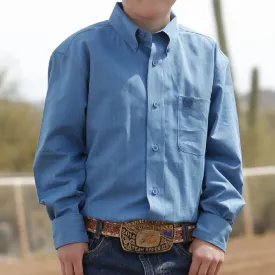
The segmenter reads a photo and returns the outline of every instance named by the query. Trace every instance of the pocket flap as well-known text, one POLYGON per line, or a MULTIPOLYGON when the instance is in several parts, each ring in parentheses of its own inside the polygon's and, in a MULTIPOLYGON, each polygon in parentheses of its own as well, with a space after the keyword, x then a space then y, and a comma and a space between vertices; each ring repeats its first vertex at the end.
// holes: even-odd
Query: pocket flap
POLYGON ((208 119, 207 118, 208 114, 211 100, 197 97, 186 96, 180 95, 179 98, 179 108, 182 110, 190 108, 190 109, 194 109, 204 115, 204 118, 208 119))

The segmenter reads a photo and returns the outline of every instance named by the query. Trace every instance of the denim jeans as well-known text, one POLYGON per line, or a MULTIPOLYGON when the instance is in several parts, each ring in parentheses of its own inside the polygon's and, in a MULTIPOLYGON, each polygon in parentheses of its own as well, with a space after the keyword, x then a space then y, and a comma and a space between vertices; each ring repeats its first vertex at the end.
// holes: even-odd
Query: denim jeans
POLYGON ((192 242, 174 244, 172 249, 167 252, 155 254, 139 254, 126 252, 122 249, 119 238, 100 236, 99 238, 95 238, 95 234, 88 232, 89 236, 89 251, 83 254, 83 261, 84 275, 188 275, 192 260, 192 254, 187 250, 192 242))

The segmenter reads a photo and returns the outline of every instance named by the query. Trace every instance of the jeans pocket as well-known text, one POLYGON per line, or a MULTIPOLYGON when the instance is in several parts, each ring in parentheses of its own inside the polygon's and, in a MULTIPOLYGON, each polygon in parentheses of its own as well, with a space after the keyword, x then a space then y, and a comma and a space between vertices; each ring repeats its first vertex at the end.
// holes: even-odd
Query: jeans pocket
POLYGON ((85 254, 82 256, 87 256, 92 257, 90 256, 95 256, 102 251, 103 248, 107 245, 108 239, 108 238, 102 235, 97 239, 96 237, 95 239, 95 234, 91 232, 88 232, 89 241, 88 242, 88 251, 84 253, 85 254))
POLYGON ((177 131, 178 135, 178 141, 177 139, 179 149, 183 152, 199 156, 205 155, 206 142, 207 136, 208 121, 208 117, 210 105, 210 100, 201 98, 186 96, 178 96, 178 127, 177 131))
POLYGON ((173 246, 177 253, 178 254, 185 257, 189 259, 192 259, 193 254, 192 253, 188 251, 190 246, 192 242, 193 241, 188 241, 190 242, 177 243, 173 245, 175 246, 173 246))

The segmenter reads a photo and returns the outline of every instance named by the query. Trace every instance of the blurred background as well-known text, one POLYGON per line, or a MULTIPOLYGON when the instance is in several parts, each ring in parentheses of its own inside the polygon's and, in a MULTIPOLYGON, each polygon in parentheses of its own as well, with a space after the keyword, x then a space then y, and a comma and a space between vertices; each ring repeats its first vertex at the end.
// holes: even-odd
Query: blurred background
MULTIPOLYGON (((92 24, 109 18, 116 1, 112 0, 104 0, 96 1, 88 0, 68 1, 0 0, 0 185, 0 274, 19 275, 54 275, 61 274, 52 241, 51 226, 45 208, 38 204, 33 180, 32 165, 37 143, 47 86, 47 73, 49 57, 57 45, 75 31, 92 24)), ((225 54, 230 58, 238 108, 243 155, 244 173, 244 194, 247 204, 233 225, 233 231, 231 235, 226 256, 226 261, 220 274, 249 275, 262 274, 266 275, 275 274, 275 76, 275 44, 274 17, 275 3, 271 0, 191 0, 178 0, 173 9, 180 23, 217 40, 225 54)))

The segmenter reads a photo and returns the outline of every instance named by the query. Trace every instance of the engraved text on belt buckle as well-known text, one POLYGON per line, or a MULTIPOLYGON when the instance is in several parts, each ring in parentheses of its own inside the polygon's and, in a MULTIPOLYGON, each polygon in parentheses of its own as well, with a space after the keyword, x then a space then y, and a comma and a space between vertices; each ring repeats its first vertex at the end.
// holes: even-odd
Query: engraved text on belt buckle
POLYGON ((137 253, 146 254, 159 253, 168 251, 172 248, 173 244, 174 236, 174 226, 170 224, 164 222, 150 221, 139 220, 125 223, 122 223, 120 231, 120 241, 123 249, 128 252, 133 252, 137 253))

